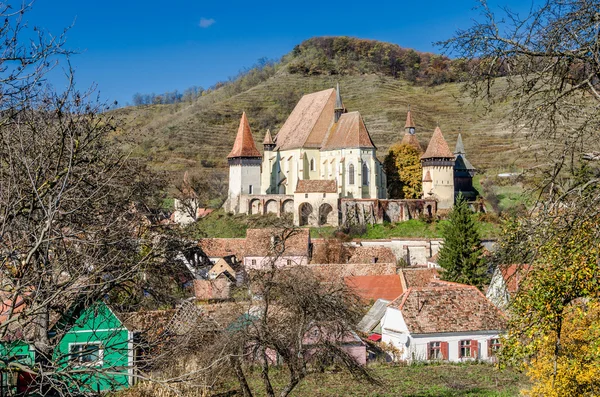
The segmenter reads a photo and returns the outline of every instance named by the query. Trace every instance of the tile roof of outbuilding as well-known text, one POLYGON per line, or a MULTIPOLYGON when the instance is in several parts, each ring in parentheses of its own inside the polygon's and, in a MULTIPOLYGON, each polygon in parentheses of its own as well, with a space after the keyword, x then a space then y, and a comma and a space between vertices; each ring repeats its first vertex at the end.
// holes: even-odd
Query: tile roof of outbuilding
POLYGON ((457 284, 450 284, 433 287, 411 287, 391 303, 388 307, 400 310, 407 327, 412 334, 482 331, 493 330, 502 330, 506 328, 506 319, 502 312, 491 303, 476 287, 457 284))
POLYGON ((444 138, 440 128, 437 126, 425 152, 421 157, 421 159, 436 158, 454 158, 454 153, 450 150, 446 141, 444 138))
POLYGON ((237 238, 233 239, 229 238, 203 238, 198 241, 198 247, 209 257, 219 257, 221 258, 233 255, 241 259, 245 243, 245 238, 237 238))
POLYGON ((384 299, 391 301, 395 299, 401 295, 403 291, 401 280, 399 275, 395 274, 389 275, 380 275, 352 276, 346 277, 344 280, 347 286, 351 289, 362 299, 367 301, 371 300, 384 299))
POLYGON ((243 112, 238 130, 234 144, 232 149, 227 158, 246 157, 262 157, 261 153, 257 150, 252 134, 247 117, 245 112, 243 112))
POLYGON ((297 184, 295 193, 337 193, 337 182, 334 180, 299 180, 297 184))
POLYGON ((337 123, 332 127, 333 129, 321 147, 322 150, 328 150, 346 148, 375 148, 362 118, 359 112, 356 111, 342 114, 337 123))
POLYGON ((282 256, 309 256, 310 246, 310 229, 289 229, 267 228, 265 229, 248 229, 246 233, 246 238, 244 252, 244 256, 253 256, 262 257, 275 255, 276 250, 274 241, 281 241, 282 256))
POLYGON ((351 257, 349 259, 348 263, 394 263, 398 260, 392 250, 388 247, 376 246, 360 246, 353 249, 351 257))
POLYGON ((430 285, 431 281, 439 280, 439 272, 434 268, 430 268, 423 267, 419 268, 404 268, 399 271, 400 275, 404 278, 407 288, 414 287, 424 287, 430 285))

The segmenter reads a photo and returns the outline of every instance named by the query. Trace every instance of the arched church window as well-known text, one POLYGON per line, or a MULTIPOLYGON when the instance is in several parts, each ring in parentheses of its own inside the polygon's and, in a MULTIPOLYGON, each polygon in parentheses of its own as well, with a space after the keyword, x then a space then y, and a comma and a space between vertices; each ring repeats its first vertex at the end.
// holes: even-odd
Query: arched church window
POLYGON ((362 184, 363 186, 367 186, 369 183, 369 171, 368 167, 366 163, 363 163, 362 170, 362 184))
POLYGON ((315 171, 315 161, 316 160, 312 159, 310 161, 310 169, 311 171, 315 171))
POLYGON ((350 185, 354 185, 355 181, 354 170, 354 165, 352 164, 350 164, 348 168, 349 178, 349 183, 350 185))

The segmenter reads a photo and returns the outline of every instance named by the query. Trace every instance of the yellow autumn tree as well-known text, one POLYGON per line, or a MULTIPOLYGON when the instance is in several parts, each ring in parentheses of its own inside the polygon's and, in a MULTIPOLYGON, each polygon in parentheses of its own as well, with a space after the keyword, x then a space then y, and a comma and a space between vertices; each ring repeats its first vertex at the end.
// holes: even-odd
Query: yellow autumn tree
POLYGON ((529 245, 536 251, 529 271, 520 283, 519 290, 511 303, 509 328, 503 353, 504 358, 524 368, 532 381, 531 387, 523 392, 529 396, 597 396, 600 392, 600 286, 600 216, 585 217, 560 215, 538 227, 536 234, 530 237, 529 245))
POLYGON ((420 198, 422 189, 422 169, 420 161, 421 152, 416 148, 408 144, 393 144, 390 149, 384 161, 384 165, 388 181, 388 194, 389 198, 401 199, 404 198, 409 199, 420 198))

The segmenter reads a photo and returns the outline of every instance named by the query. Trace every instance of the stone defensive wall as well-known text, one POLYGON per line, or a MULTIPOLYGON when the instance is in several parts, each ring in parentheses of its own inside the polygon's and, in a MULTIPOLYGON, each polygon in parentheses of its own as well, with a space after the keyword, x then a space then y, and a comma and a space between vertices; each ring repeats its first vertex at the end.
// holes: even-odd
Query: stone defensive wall
POLYGON ((428 218, 434 218, 437 214, 437 201, 434 199, 406 199, 398 200, 366 199, 357 199, 345 198, 340 200, 340 213, 342 225, 360 224, 371 224, 389 222, 394 223, 423 217, 428 218))

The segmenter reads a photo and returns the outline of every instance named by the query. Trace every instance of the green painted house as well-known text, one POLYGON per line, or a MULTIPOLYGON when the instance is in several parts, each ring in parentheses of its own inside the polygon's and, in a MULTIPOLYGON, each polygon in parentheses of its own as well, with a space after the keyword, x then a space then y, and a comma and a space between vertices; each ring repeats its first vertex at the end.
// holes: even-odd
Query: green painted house
MULTIPOLYGON (((134 358, 133 334, 120 319, 105 303, 100 301, 85 309, 81 313, 74 321, 67 315, 58 321, 50 332, 49 338, 60 338, 53 354, 53 361, 57 364, 56 380, 67 385, 70 390, 77 393, 112 391, 130 386, 134 380, 134 358)), ((31 365, 35 363, 35 352, 26 342, 17 341, 8 343, 0 343, 0 357, 5 358, 13 357, 13 361, 17 359, 24 364, 31 365)), ((4 370, 0 365, 2 376, 2 391, 16 390, 25 386, 17 384, 21 379, 5 366, 4 370)))

